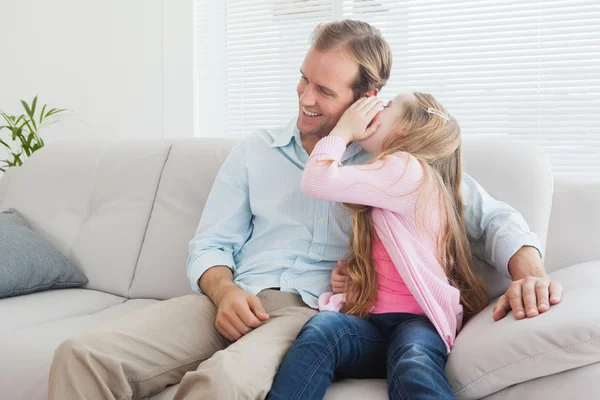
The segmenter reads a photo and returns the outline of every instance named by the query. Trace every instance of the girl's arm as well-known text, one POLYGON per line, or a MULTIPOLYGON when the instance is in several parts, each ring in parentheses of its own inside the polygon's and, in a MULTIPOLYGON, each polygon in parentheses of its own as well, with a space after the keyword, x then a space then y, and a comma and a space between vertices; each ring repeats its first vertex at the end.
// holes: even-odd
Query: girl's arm
POLYGON ((364 165, 342 166, 340 161, 346 148, 345 140, 336 136, 330 136, 322 139, 318 142, 308 161, 302 177, 302 191, 309 196, 317 199, 358 204, 387 209, 398 213, 414 211, 414 202, 419 191, 419 186, 423 177, 423 169, 418 161, 407 153, 398 153, 387 156, 371 164, 364 165))

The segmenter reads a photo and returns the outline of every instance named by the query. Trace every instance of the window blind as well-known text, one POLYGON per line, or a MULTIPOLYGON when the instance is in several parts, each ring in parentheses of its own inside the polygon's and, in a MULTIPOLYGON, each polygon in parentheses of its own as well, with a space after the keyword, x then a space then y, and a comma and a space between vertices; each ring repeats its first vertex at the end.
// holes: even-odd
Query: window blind
POLYGON ((310 33, 319 22, 345 18, 364 20, 379 28, 391 46, 394 60, 391 79, 380 95, 385 101, 407 90, 430 92, 440 100, 458 120, 465 135, 500 135, 542 147, 550 156, 555 174, 600 178, 600 3, 593 1, 452 1, 314 0, 195 0, 197 136, 242 136, 260 127, 272 127, 284 124, 297 113, 296 85, 299 78, 299 68, 309 45, 310 33))

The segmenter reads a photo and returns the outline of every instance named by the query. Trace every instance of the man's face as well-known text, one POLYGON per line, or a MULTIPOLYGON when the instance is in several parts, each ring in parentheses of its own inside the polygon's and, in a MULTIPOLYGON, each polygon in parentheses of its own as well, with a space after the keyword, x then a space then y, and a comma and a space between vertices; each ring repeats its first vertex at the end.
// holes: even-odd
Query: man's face
POLYGON ((311 48, 306 55, 300 71, 302 75, 297 86, 297 91, 299 99, 299 114, 297 126, 302 135, 311 135, 326 136, 331 132, 344 112, 353 102, 352 84, 355 80, 359 70, 359 65, 341 50, 333 50, 325 52, 321 52, 311 48))

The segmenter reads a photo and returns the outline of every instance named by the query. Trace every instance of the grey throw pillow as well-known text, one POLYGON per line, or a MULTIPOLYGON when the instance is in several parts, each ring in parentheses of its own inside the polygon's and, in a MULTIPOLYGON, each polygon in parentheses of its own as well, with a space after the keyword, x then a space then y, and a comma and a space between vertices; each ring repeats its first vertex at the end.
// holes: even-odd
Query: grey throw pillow
POLYGON ((15 209, 11 209, 0 214, 0 298, 21 295, 39 291, 81 286, 87 283, 87 278, 61 253, 55 249, 37 234, 30 229, 20 214, 15 209))

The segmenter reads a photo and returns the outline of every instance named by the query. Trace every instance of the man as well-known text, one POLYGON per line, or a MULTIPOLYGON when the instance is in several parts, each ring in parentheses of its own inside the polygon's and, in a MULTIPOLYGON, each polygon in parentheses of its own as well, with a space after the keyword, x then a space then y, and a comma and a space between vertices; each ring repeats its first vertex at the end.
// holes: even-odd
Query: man
MULTIPOLYGON (((301 327, 314 314, 318 296, 330 288, 330 278, 337 261, 345 257, 349 250, 350 216, 340 205, 310 199, 299 190, 302 169, 317 141, 329 133, 348 106, 361 96, 377 95, 389 77, 391 66, 391 51, 380 33, 364 22, 343 21, 321 25, 314 33, 313 43, 304 60, 298 85, 299 116, 283 129, 262 130, 240 142, 232 151, 220 170, 204 210, 196 235, 189 245, 188 274, 192 287, 201 294, 172 299, 143 309, 100 329, 88 332, 66 341, 56 351, 50 377, 49 399, 125 399, 149 396, 182 380, 175 398, 240 399, 265 398, 279 365, 301 327)), ((549 281, 541 263, 537 236, 531 233, 520 215, 508 206, 491 198, 472 178, 465 176, 463 193, 467 228, 475 254, 492 264, 515 281, 496 306, 493 318, 500 319, 512 309, 517 318, 532 317, 560 301, 561 286, 549 281)), ((370 157, 357 144, 351 144, 342 158, 345 164, 365 163, 370 157)), ((335 281, 344 280, 339 267, 334 274, 335 281)))

